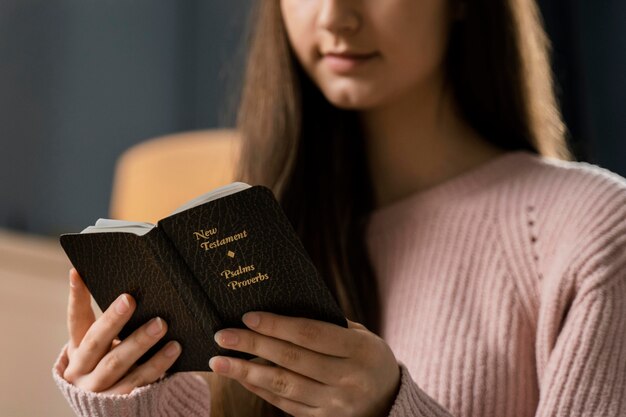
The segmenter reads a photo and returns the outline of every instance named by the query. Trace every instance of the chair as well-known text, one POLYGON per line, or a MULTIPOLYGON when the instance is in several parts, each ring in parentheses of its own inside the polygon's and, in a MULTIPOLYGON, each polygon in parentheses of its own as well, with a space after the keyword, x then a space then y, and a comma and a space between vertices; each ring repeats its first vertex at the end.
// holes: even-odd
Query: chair
POLYGON ((168 215, 185 202, 201 194, 234 181, 240 145, 240 140, 236 131, 229 129, 195 131, 169 135, 151 139, 131 147, 121 155, 116 166, 110 208, 110 216, 117 219, 157 223, 156 221, 168 215))

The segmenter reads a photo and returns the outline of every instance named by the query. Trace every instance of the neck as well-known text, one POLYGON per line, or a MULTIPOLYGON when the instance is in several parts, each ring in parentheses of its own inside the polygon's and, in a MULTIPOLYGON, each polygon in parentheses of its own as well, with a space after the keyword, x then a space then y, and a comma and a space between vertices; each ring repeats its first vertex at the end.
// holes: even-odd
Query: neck
POLYGON ((444 91, 434 83, 430 83, 428 88, 420 89, 400 97, 387 105, 362 111, 361 118, 365 135, 369 167, 371 174, 376 207, 384 206, 409 195, 442 182, 476 166, 504 152, 480 137, 460 115, 452 94, 444 91))

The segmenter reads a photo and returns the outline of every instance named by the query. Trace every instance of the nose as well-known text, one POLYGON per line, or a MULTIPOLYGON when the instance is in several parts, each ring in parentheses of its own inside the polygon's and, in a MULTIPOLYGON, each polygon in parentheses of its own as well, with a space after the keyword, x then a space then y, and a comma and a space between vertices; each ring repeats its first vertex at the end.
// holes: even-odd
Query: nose
POLYGON ((321 0, 321 7, 318 16, 318 26, 335 34, 348 35, 357 32, 361 26, 362 22, 362 16, 350 0, 321 0))

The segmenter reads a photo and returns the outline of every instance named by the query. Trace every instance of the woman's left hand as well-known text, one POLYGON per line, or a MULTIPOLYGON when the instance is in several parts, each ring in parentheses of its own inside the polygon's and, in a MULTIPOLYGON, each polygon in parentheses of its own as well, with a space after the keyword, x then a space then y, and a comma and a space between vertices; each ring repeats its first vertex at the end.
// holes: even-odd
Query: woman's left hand
POLYGON ((400 383, 400 371, 399 366, 390 348, 383 340, 360 324, 348 320, 349 327, 345 328, 321 321, 283 316, 265 312, 250 312, 243 315, 243 322, 249 329, 224 329, 215 334, 216 343, 225 348, 249 353, 269 361, 278 366, 270 366, 242 359, 220 356, 211 357, 210 366, 216 373, 236 380, 249 390, 292 416, 343 417, 382 417, 387 415, 395 399, 400 383))

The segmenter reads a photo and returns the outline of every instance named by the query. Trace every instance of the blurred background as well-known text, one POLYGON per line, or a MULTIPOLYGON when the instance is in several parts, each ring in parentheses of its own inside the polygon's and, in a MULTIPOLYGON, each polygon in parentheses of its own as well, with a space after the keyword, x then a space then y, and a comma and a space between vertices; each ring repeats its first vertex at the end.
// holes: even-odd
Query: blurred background
MULTIPOLYGON (((52 382, 51 366, 66 338, 65 321, 68 264, 58 244, 58 234, 79 231, 100 217, 109 217, 116 163, 124 151, 149 139, 181 132, 233 127, 244 53, 245 26, 251 0, 208 1, 136 0, 126 2, 105 0, 1 0, 0 5, 0 302, 3 359, 0 365, 0 416, 69 416, 73 414, 52 382)), ((622 1, 541 0, 540 5, 553 47, 553 68, 557 78, 558 95, 570 133, 570 141, 578 160, 594 163, 626 177, 626 35, 626 3, 622 1)))

